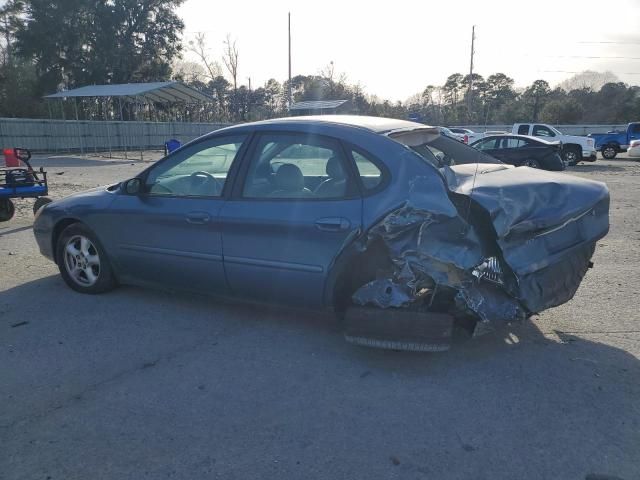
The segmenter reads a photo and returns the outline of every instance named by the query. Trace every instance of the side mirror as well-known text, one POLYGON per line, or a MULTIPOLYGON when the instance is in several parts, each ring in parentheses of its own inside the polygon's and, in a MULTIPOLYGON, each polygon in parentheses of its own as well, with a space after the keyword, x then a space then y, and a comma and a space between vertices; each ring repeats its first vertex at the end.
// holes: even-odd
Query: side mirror
POLYGON ((141 193, 143 185, 140 178, 134 178, 127 180, 124 184, 124 193, 131 195, 137 195, 141 193))

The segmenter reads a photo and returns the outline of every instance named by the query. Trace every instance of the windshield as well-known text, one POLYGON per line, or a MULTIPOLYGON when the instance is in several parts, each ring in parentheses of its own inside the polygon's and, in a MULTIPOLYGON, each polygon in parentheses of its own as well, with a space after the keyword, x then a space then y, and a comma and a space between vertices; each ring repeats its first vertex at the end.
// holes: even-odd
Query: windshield
POLYGON ((406 140, 402 134, 398 135, 391 134, 390 137, 410 148, 428 162, 438 168, 456 165, 477 163, 494 164, 501 164, 502 162, 474 148, 470 147, 459 141, 443 135, 435 135, 425 136, 423 142, 402 141, 406 140))
POLYGON ((563 134, 563 133, 554 127, 553 126, 549 126, 549 127, 555 134, 560 136, 565 134, 563 134))

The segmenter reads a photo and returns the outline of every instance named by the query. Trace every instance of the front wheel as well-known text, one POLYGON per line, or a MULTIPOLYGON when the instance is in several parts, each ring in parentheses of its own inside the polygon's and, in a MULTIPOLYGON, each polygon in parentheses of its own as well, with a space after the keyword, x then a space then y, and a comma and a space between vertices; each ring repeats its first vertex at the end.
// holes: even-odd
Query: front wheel
POLYGON ((57 242, 56 257, 61 275, 69 287, 78 292, 94 294, 101 293, 111 290, 116 286, 116 281, 107 256, 94 233, 83 224, 75 223, 64 229, 57 242))
POLYGON ((611 159, 615 158, 617 154, 617 149, 613 146, 609 145, 602 147, 602 154, 603 158, 607 159, 611 159))
POLYGON ((582 152, 578 148, 572 147, 567 147, 563 152, 563 159, 568 165, 573 166, 577 165, 580 160, 581 160, 581 156, 582 152))

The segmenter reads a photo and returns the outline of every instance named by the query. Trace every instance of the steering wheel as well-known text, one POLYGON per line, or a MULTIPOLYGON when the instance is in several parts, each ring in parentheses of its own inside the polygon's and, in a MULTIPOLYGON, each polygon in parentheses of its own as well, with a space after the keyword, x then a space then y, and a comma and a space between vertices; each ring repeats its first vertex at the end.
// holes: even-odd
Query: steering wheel
POLYGON ((198 189, 202 188, 209 184, 213 185, 214 189, 213 194, 219 194, 221 190, 221 187, 219 182, 214 176, 209 173, 205 171, 197 171, 192 173, 189 177, 193 188, 198 189))

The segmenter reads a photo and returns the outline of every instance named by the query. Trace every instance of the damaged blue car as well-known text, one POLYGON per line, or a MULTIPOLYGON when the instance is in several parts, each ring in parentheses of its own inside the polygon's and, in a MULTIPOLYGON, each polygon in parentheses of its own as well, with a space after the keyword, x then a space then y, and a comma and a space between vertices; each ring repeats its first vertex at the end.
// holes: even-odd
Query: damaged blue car
POLYGON ((609 193, 605 184, 560 173, 506 165, 425 125, 401 120, 355 116, 321 116, 278 119, 235 126, 216 131, 188 143, 129 180, 55 201, 40 209, 33 228, 41 252, 56 263, 65 282, 79 293, 102 293, 120 284, 133 284, 316 308, 331 308, 344 316, 346 339, 359 345, 410 350, 446 350, 456 321, 476 335, 571 300, 590 265, 596 242, 608 232, 609 193))

